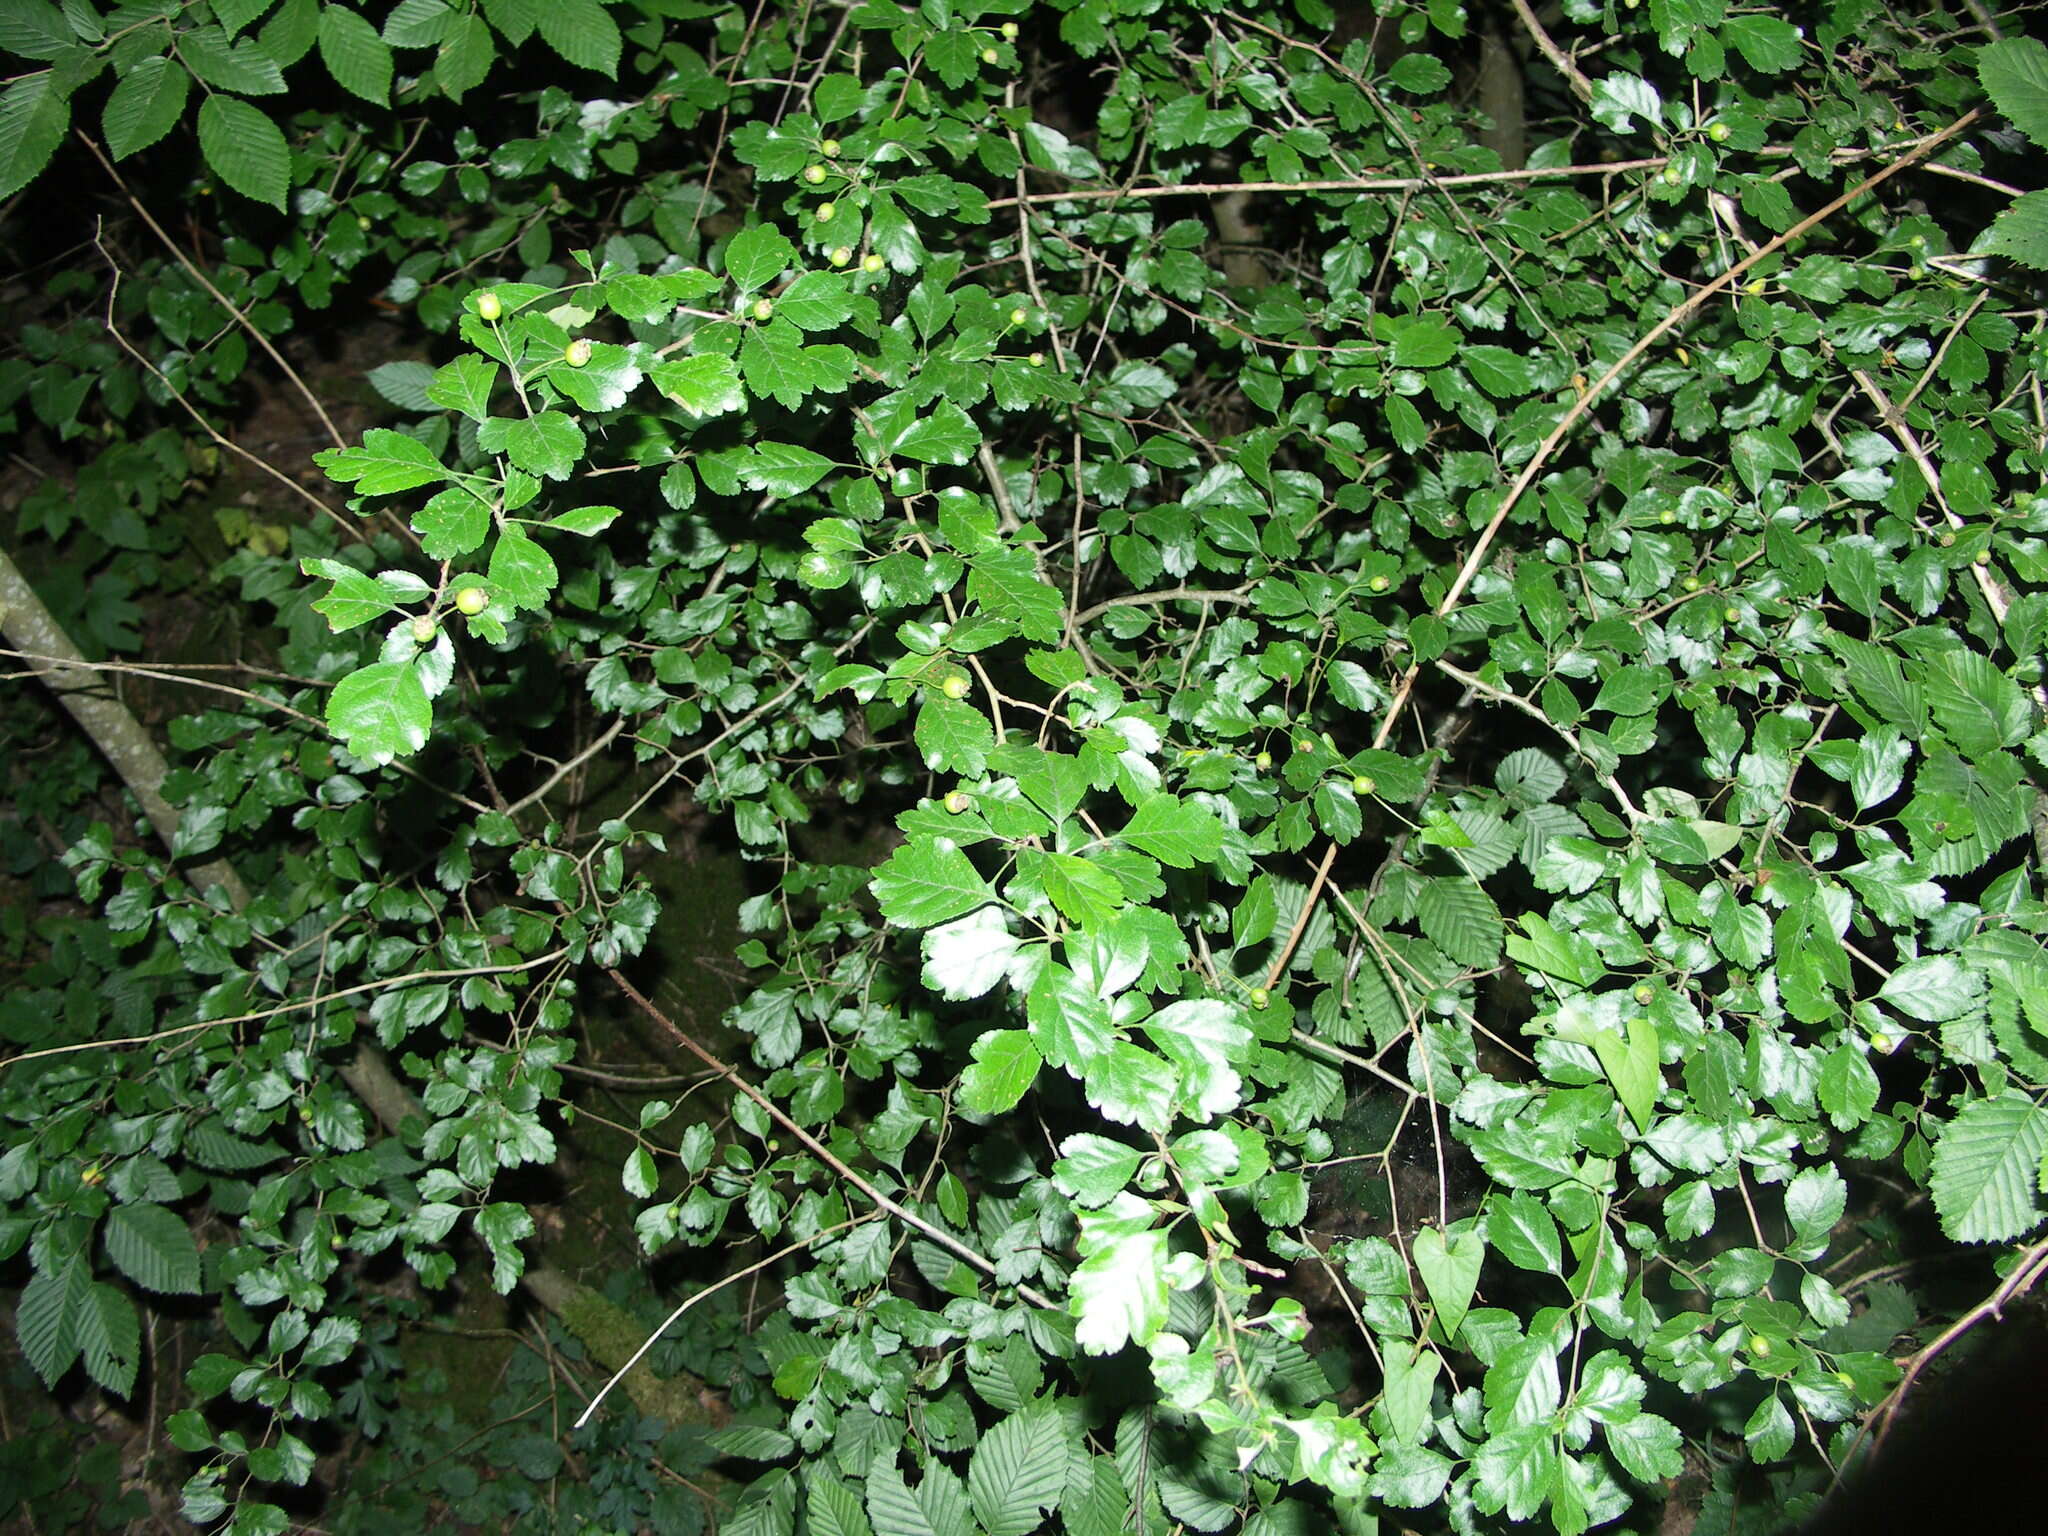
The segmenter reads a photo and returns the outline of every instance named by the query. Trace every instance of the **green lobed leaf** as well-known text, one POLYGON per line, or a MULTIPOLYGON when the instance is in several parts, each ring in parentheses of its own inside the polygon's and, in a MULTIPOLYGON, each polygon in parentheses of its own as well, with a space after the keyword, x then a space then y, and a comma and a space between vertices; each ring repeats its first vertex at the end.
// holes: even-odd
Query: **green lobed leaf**
POLYGON ((1468 1311, 1485 1255, 1485 1239, 1466 1222, 1454 1227, 1448 1242, 1443 1231, 1429 1226, 1418 1231, 1410 1247, 1413 1261, 1436 1312, 1438 1324, 1445 1338, 1454 1339, 1468 1311))
POLYGON ((2039 1223, 2038 1193, 2043 1149, 2048 1147, 2048 1114, 2017 1090, 2008 1090, 1994 1098, 1975 1100, 1965 1105, 1942 1131, 1933 1151, 1928 1186, 1944 1231, 1956 1242, 2002 1242, 2021 1236, 2039 1223))
POLYGON ((755 225, 741 230, 732 237, 724 251, 725 271, 741 293, 750 293, 772 282, 795 258, 795 248, 780 232, 767 225, 755 225))
POLYGON ((552 557, 517 524, 506 524, 493 548, 488 567, 488 578, 495 597, 501 597, 516 610, 538 610, 546 605, 559 580, 558 570, 552 557))
POLYGON ((623 43, 617 24, 599 0, 543 0, 533 9, 538 32, 546 43, 567 62, 616 78, 623 43))
POLYGON ((517 468, 547 479, 566 480, 585 456, 586 436, 575 420, 563 412, 547 410, 525 418, 494 417, 479 425, 477 443, 487 452, 504 454, 517 468))
POLYGON ((1498 963, 1504 940, 1504 926, 1497 907, 1476 881, 1464 876, 1436 876, 1423 879, 1416 896, 1416 915, 1424 933, 1454 960, 1471 968, 1489 968, 1498 963))
POLYGON ((130 1279, 149 1290, 166 1294, 198 1294, 200 1290, 200 1256, 188 1225, 177 1215, 162 1205, 138 1203, 115 1206, 108 1214, 104 1231, 109 1259, 130 1279))
POLYGON ((961 1075, 958 1098, 962 1108, 973 1115, 992 1116, 1012 1109, 1029 1089, 1044 1061, 1028 1032, 1021 1030, 1000 1030, 984 1033, 972 1046, 973 1059, 961 1075))
POLYGON ((694 417, 715 416, 744 408, 746 398, 735 365, 730 358, 706 354, 659 361, 649 369, 647 376, 660 392, 694 417))
POLYGON ((0 198, 9 198, 39 175, 70 128, 69 102, 52 87, 50 71, 43 71, 24 75, 0 93, 0 198))
POLYGON ((1221 852, 1225 827, 1216 815, 1203 806, 1163 792, 1142 800, 1117 838, 1175 868, 1190 869, 1215 858, 1221 852))
MULTIPOLYGON (((271 119, 247 102, 214 93, 203 101, 197 118, 200 147, 208 166, 222 182, 242 195, 284 211, 290 183, 290 155, 283 134, 271 119)), ((4 127, 0 127, 0 146, 4 146, 4 127)))
POLYGON ((330 693, 325 716, 330 729, 343 740, 349 752, 380 766, 418 751, 425 744, 432 725, 432 708, 417 666, 410 662, 380 662, 365 666, 343 678, 330 693))
POLYGON ((352 93, 378 106, 387 105, 394 72, 392 49, 371 24, 357 12, 329 0, 321 9, 317 35, 320 54, 335 82, 352 93))
POLYGON ((995 893, 960 849, 946 840, 920 835, 901 844, 877 870, 871 884, 885 918, 901 927, 925 928, 951 920, 995 900, 995 893))
POLYGON ((1999 111, 2032 140, 2039 149, 2048 150, 2048 45, 2036 37, 2002 37, 1977 50, 1976 58, 1979 80, 1999 111))
POLYGON ((142 60, 124 75, 107 98, 102 120, 109 153, 119 161, 157 142, 182 120, 191 81, 189 73, 176 61, 161 55, 142 60))
POLYGON ((1069 1309, 1077 1319, 1075 1338, 1086 1352, 1112 1355, 1127 1343, 1147 1344, 1166 1322, 1168 1296, 1166 1278, 1168 1233, 1154 1228, 1152 1206, 1127 1192, 1118 1194, 1099 1212, 1078 1212, 1081 1260, 1072 1277, 1069 1309))

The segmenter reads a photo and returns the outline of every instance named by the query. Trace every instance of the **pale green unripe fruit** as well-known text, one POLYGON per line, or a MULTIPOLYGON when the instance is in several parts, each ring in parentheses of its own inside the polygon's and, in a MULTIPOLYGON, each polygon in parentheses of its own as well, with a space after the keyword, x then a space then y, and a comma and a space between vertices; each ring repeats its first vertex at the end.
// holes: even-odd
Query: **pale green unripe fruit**
POLYGON ((871 274, 882 272, 885 262, 881 255, 877 253, 871 252, 862 258, 862 270, 871 274))
POLYGON ((476 310, 480 318, 487 322, 495 322, 501 318, 503 311, 502 302, 495 293, 487 292, 477 297, 476 310))
POLYGON ((454 604, 458 611, 466 616, 474 616, 484 611, 489 602, 489 596, 483 588, 473 585, 464 587, 457 591, 454 597, 454 604))
POLYGON ((592 344, 587 338, 576 338, 565 347, 563 357, 571 368, 581 368, 587 365, 591 359, 593 350, 592 344))
POLYGON ((411 636, 417 645, 424 646, 431 644, 436 639, 438 632, 437 626, 432 619, 422 616, 411 620, 411 636))
POLYGON ((814 185, 820 184, 826 179, 827 171, 823 165, 814 164, 804 168, 802 175, 803 179, 808 183, 814 185))
POLYGON ((949 699, 958 701, 965 698, 971 690, 971 684, 967 676, 958 672, 947 677, 941 686, 942 693, 949 699))

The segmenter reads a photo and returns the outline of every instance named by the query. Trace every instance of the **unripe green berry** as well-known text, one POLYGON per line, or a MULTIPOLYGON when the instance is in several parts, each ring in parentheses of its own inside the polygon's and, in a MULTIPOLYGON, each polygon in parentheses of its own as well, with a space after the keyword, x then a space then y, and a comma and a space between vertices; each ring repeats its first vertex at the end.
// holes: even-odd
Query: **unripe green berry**
POLYGON ((820 152, 828 158, 836 158, 841 152, 841 143, 835 138, 828 138, 821 141, 819 146, 820 152))
POLYGON ((1661 181, 1666 185, 1675 186, 1681 183, 1683 179, 1682 173, 1674 166, 1667 165, 1659 173, 1661 181))
POLYGON ((1000 28, 1001 35, 1007 40, 1015 40, 1019 35, 1020 29, 1018 23, 1011 21, 1005 21, 1000 28))
POLYGON ((1988 548, 1978 550, 1973 558, 1975 564, 1981 567, 1990 565, 1992 558, 1992 551, 1988 548))
POLYGON ((372 220, 366 215, 358 215, 356 221, 359 229, 366 231, 372 227, 372 220))
POLYGON ((970 809, 972 802, 971 796, 965 791, 957 789, 944 796, 944 809, 951 814, 961 814, 970 809))
POLYGON ((1259 751, 1253 761, 1256 768, 1262 771, 1270 769, 1272 762, 1272 754, 1268 751, 1259 751))
POLYGON ((565 347, 563 357, 571 368, 582 368, 588 364, 592 355, 592 343, 586 338, 576 338, 565 347))
POLYGON ((423 616, 413 619, 410 626, 412 637, 416 644, 422 646, 430 645, 436 639, 438 632, 435 622, 430 618, 423 616))
POLYGON ((1270 1005, 1270 991, 1264 987, 1254 987, 1249 991, 1248 998, 1251 1007, 1256 1010, 1264 1010, 1270 1005))
POLYGON ((489 603, 488 593, 480 586, 470 585, 459 589, 454 596, 454 604, 458 611, 466 616, 474 616, 483 612, 489 603))
POLYGON ((1038 351, 1034 351, 1028 354, 1026 361, 1030 367, 1037 368, 1043 368, 1045 361, 1044 353, 1038 351))
POLYGON ((1731 606, 1724 608, 1722 616, 1726 624, 1737 624, 1741 618, 1740 610, 1731 606))
POLYGON ((1664 525, 1674 524, 1677 520, 1677 515, 1675 511, 1668 508, 1659 513, 1659 522, 1664 525))
POLYGON ((1726 123, 1717 121, 1709 125, 1707 129, 1708 137, 1716 143, 1726 142, 1730 136, 1731 131, 1726 123))
POLYGON ((501 318, 503 311, 502 301, 494 292, 485 292, 479 296, 476 302, 476 311, 480 318, 487 322, 494 322, 501 318))
POLYGON ((773 316, 774 310, 774 304, 769 298, 763 297, 756 300, 751 306, 750 313, 755 320, 765 322, 773 316))
POLYGON ((1656 989, 1651 984, 1644 982, 1636 985, 1633 990, 1634 1000, 1640 1005, 1647 1006, 1655 1001, 1656 989))
POLYGON ((1376 781, 1369 775, 1360 774, 1355 776, 1352 781, 1352 787, 1355 794, 1362 797, 1372 795, 1376 788, 1376 781))
POLYGON ((1702 583, 1698 576, 1689 574, 1681 582, 1683 589, 1689 592, 1695 592, 1701 589, 1702 583))
POLYGON ((1378 593, 1384 593, 1389 590, 1391 584, 1389 578, 1383 574, 1378 574, 1369 579, 1368 585, 1371 591, 1378 593))
POLYGON ((1303 754, 1312 753, 1317 750, 1319 744, 1313 737, 1305 736, 1296 742, 1296 751, 1303 754))
POLYGON ((828 254, 828 260, 834 267, 845 267, 852 259, 852 251, 848 247, 840 246, 832 249, 828 254))
POLYGON ((997 49, 990 47, 982 50, 980 57, 983 63, 989 65, 994 65, 999 62, 1000 56, 997 49))
POLYGON ((1013 307, 1008 316, 1009 324, 1013 326, 1020 326, 1026 323, 1029 317, 1028 313, 1023 307, 1013 307))
POLYGON ((814 219, 820 223, 830 222, 836 215, 836 205, 828 201, 819 204, 814 211, 814 219))
POLYGON ((864 256, 861 263, 863 271, 872 274, 881 272, 885 265, 883 257, 879 253, 871 252, 864 256))
POLYGON ((802 177, 808 183, 814 185, 820 184, 826 179, 827 173, 826 169, 823 165, 813 164, 803 168, 802 177))
POLYGON ((941 686, 942 693, 949 699, 958 701, 965 698, 971 690, 971 683, 964 673, 954 673, 946 678, 941 686))

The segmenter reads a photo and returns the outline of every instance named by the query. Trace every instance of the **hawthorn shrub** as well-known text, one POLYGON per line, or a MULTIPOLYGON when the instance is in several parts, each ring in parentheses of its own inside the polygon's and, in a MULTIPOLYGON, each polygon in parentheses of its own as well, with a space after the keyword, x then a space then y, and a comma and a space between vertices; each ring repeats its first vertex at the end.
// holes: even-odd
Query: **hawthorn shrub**
POLYGON ((122 602, 202 558, 253 663, 170 728, 170 847, 54 800, 78 905, 12 840, 42 906, 8 928, 0 1231, 21 1354, 59 1406, 129 1414, 190 1518, 244 1532, 372 1528, 344 1469, 410 1471, 403 1349, 470 1252, 544 1301, 546 1199, 520 1178, 578 1134, 572 1072, 595 1010, 635 1009, 722 1092, 645 1102, 620 1170, 643 1260, 710 1248, 664 1345, 730 1421, 672 1454, 659 1416, 610 1398, 406 1507, 417 1520, 857 1536, 1651 1528, 1670 1513, 1749 1530, 1807 1508, 1942 1348, 2037 1280, 2048 1065, 2041 649, 2048 624, 2043 377, 2048 51, 1973 4, 1470 6, 964 0, 753 8, 711 0, 403 0, 381 17, 317 0, 14 0, 1 24, 0 190, 23 271, 0 405, 53 473, 8 534, 94 662, 141 644, 122 602), (677 1022, 652 882, 679 798, 747 853, 743 999, 713 1034, 677 1022), (341 430, 318 350, 375 320, 377 425, 341 430), (281 399, 303 410, 329 490, 237 440, 239 413, 281 399), (181 536, 169 509, 232 465, 262 488, 208 540, 181 536))

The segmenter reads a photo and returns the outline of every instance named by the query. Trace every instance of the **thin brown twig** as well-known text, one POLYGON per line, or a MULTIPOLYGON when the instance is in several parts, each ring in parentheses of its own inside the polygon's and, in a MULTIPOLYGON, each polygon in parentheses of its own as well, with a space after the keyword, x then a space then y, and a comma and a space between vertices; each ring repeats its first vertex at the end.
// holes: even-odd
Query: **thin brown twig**
POLYGON ((270 462, 221 433, 145 354, 128 339, 115 318, 114 307, 122 275, 120 267, 98 236, 93 242, 114 275, 108 291, 106 322, 109 333, 121 348, 164 387, 166 391, 192 418, 216 446, 245 460, 262 472, 277 480, 352 536, 356 528, 348 519, 270 462))
POLYGON ((1181 196, 1218 197, 1239 193, 1368 192, 1404 192, 1496 184, 1614 175, 1628 172, 1656 170, 1669 163, 1669 157, 1661 156, 1625 161, 1424 177, 1367 176, 1293 181, 1247 181, 1216 183, 1181 183, 1120 188, 1077 188, 1059 192, 1027 194, 991 199, 986 206, 991 209, 1072 201, 1147 200, 1181 196))
POLYGON ((726 1287, 750 1276, 819 1241, 876 1219, 873 1215, 852 1218, 822 1229, 714 1282, 684 1300, 641 1344, 589 1401, 571 1428, 582 1429, 611 1390, 625 1378, 655 1344, 686 1312, 726 1287))
MULTIPOLYGON (((782 1107, 747 1080, 736 1069, 707 1050, 642 993, 616 968, 608 968, 606 973, 636 1007, 709 1068, 723 1076, 764 1111, 778 1125, 885 1212, 993 1279, 999 1274, 996 1264, 957 1238, 892 1199, 798 1123, 782 1107)), ((1013 1288, 1020 1297, 1043 1310, 1060 1311, 1060 1306, 1031 1286, 1019 1284, 1013 1288)))
POLYGON ((268 336, 228 299, 172 239, 141 202, 132 193, 116 168, 93 139, 79 131, 78 136, 114 183, 125 200, 173 257, 242 328, 270 358, 306 402, 337 448, 347 447, 345 440, 317 397, 272 343, 268 336))
POLYGON ((1591 102, 1593 85, 1573 59, 1564 52, 1550 35, 1526 0, 1512 0, 1514 10, 1537 48, 1566 81, 1575 94, 1583 101, 1591 102))
POLYGON ((2016 1265, 1990 1296, 1968 1311, 1912 1357, 1899 1380, 1865 1422, 1865 1430, 1876 1424, 1874 1447, 1881 1447, 1900 1405, 1921 1374, 1952 1345, 1987 1318, 2001 1317, 2004 1308, 2032 1288, 2048 1271, 2048 1240, 2027 1248, 2016 1265))
POLYGON ((1327 881, 1338 850, 1338 844, 1333 840, 1329 844, 1317 868, 1296 920, 1285 941, 1269 968, 1265 985, 1269 991, 1277 984, 1306 930, 1322 889, 1327 881))
POLYGON ((0 1060, 0 1070, 31 1060, 87 1051, 144 1045, 215 1027, 263 1021, 365 993, 401 987, 425 981, 457 979, 473 976, 513 974, 529 971, 564 958, 570 951, 558 948, 526 961, 507 964, 413 972, 366 982, 254 1012, 199 1021, 138 1036, 95 1040, 29 1051, 0 1060))
MULTIPOLYGON (((1647 331, 1570 405, 1509 487, 1435 611, 1440 618, 1453 610, 1483 563, 1509 515, 1576 424, 1591 411, 1607 390, 1663 337, 1682 326, 1712 297, 1729 289, 1760 262, 1824 222, 1884 182, 1901 173, 1976 122, 1983 110, 1975 107, 1941 129, 1920 138, 1902 154, 1689 295, 1647 331)), ((1422 668, 1418 662, 1406 670, 1374 739, 1374 747, 1386 746, 1422 668)))

